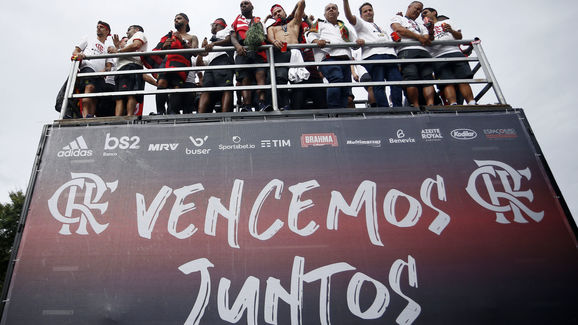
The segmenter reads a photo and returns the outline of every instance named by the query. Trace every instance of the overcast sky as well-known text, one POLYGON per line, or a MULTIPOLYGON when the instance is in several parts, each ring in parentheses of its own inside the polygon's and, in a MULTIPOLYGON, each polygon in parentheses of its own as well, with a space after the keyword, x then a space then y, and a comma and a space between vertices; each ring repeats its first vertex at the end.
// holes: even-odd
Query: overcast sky
MULTIPOLYGON (((222 17, 230 24, 239 12, 239 1, 137 1, 133 0, 113 1, 21 1, 3 1, 0 7, 0 41, 3 45, 0 58, 4 65, 0 90, 3 124, 0 130, 0 142, 3 152, 0 157, 0 202, 9 202, 8 192, 20 189, 26 191, 43 125, 58 119, 58 113, 54 111, 54 99, 70 69, 70 55, 76 43, 85 35, 94 35, 97 20, 109 21, 113 33, 124 34, 128 26, 134 24, 142 25, 151 44, 156 44, 161 37, 172 28, 174 15, 182 11, 189 16, 192 32, 201 40, 210 33, 209 25, 215 18, 222 17)), ((576 1, 457 1, 423 1, 426 7, 433 7, 453 20, 454 27, 461 28, 465 39, 479 37, 508 103, 517 108, 523 108, 551 168, 575 219, 578 215, 578 174, 576 170, 578 130, 578 121, 574 97, 578 88, 578 64, 569 60, 576 55, 575 17, 578 7, 576 1)), ((375 21, 380 25, 386 25, 396 12, 406 10, 409 1, 374 1, 375 21)), ((307 1, 306 13, 321 17, 326 1, 307 1)), ((265 17, 274 1, 254 0, 255 15, 265 17)), ((283 0, 278 2, 290 11, 296 2, 283 0)), ((355 13, 362 2, 354 0, 349 2, 355 13)), ((494 103, 497 99, 492 95, 483 99, 481 103, 494 103)), ((145 114, 155 109, 149 105, 145 107, 145 114)), ((342 1, 335 1, 342 9, 342 1)), ((341 18, 346 19, 341 9, 341 18)))

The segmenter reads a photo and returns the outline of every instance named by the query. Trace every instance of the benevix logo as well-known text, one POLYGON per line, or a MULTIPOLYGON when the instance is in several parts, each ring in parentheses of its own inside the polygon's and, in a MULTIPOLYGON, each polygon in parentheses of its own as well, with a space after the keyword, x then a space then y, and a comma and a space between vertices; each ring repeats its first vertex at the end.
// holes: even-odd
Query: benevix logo
POLYGON ((167 151, 174 151, 178 148, 179 144, 180 143, 158 143, 156 144, 149 144, 148 151, 158 152, 167 151))
POLYGON ((48 201, 49 210, 52 216, 58 221, 62 223, 59 233, 63 235, 71 235, 70 226, 75 223, 79 224, 76 233, 82 235, 87 235, 88 231, 87 226, 90 225, 96 234, 100 234, 108 227, 108 223, 102 224, 98 222, 93 211, 99 212, 99 217, 103 216, 108 208, 108 202, 100 202, 104 195, 109 189, 112 194, 118 186, 118 180, 111 182, 105 182, 102 178, 97 175, 89 173, 71 173, 71 180, 59 187, 48 201), (65 208, 63 214, 59 208, 60 197, 63 197, 61 207, 65 208), (77 198, 82 198, 82 202, 76 202, 77 198), (84 195, 80 192, 84 190, 84 195), (62 194, 67 191, 66 195, 62 194))
POLYGON ((401 129, 398 129, 396 133, 396 139, 392 138, 389 138, 389 143, 392 144, 400 144, 415 143, 416 141, 414 138, 410 137, 406 137, 405 131, 401 129))
POLYGON ((290 139, 280 139, 278 140, 261 140, 261 148, 276 148, 291 147, 291 143, 290 139))
POLYGON ((485 161, 475 160, 479 168, 474 171, 470 176, 466 190, 471 197, 479 204, 483 207, 496 213, 496 222, 503 224, 511 223, 504 213, 511 212, 513 215, 513 221, 517 223, 529 223, 524 217, 523 213, 536 222, 540 222, 544 216, 544 211, 536 212, 530 209, 522 200, 523 199, 532 204, 534 198, 533 192, 529 189, 522 192, 522 180, 531 180, 531 172, 529 168, 517 170, 502 162, 489 160, 485 161), (478 190, 477 182, 480 178, 483 182, 485 199, 478 190), (501 189, 495 187, 501 184, 501 189))
POLYGON ((439 129, 435 128, 437 129, 422 129, 421 134, 422 139, 426 141, 441 141, 443 138, 439 129))
POLYGON ((185 153, 188 155, 206 155, 210 153, 211 149, 201 148, 200 147, 204 146, 204 145, 208 139, 208 135, 202 138, 195 138, 191 136, 189 138, 192 144, 198 148, 188 149, 190 148, 185 148, 185 153))
POLYGON ((57 157, 61 158, 66 157, 89 157, 93 155, 93 151, 89 149, 83 137, 84 136, 78 136, 74 141, 70 142, 70 144, 63 147, 62 150, 57 153, 57 157))

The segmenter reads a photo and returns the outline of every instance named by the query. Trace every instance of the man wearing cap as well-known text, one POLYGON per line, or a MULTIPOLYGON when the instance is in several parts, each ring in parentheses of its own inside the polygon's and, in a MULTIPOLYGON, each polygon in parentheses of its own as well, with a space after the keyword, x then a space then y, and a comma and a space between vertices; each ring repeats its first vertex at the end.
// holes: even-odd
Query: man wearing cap
MULTIPOLYGON (((161 39, 161 43, 160 50, 173 50, 194 48, 198 48, 198 40, 196 36, 188 34, 190 30, 188 16, 183 13, 178 13, 174 19, 174 26, 177 31, 171 31, 161 39)), ((161 90, 169 88, 183 88, 188 74, 186 71, 181 71, 177 72, 166 72, 159 74, 157 82, 157 89, 161 90)), ((170 68, 191 67, 191 54, 167 54, 158 68, 170 68)), ((173 94, 169 97, 167 114, 178 114, 178 106, 183 96, 179 94, 173 94)), ((157 95, 157 112, 164 112, 164 107, 158 107, 160 105, 165 105, 167 93, 157 95)))
MULTIPOLYGON (((292 55, 296 55, 302 58, 300 50, 296 49, 289 51, 287 49, 287 44, 299 44, 298 38, 301 31, 301 24, 304 14, 305 4, 304 0, 298 1, 294 15, 288 19, 287 14, 281 5, 276 4, 271 7, 271 16, 276 22, 267 29, 267 37, 269 42, 275 46, 274 51, 274 59, 276 63, 286 63, 291 62, 292 55)), ((276 80, 279 85, 287 84, 289 80, 289 67, 276 68, 276 80)), ((289 109, 289 93, 288 89, 278 89, 279 99, 279 105, 281 110, 289 109)))
MULTIPOLYGON (((144 29, 139 25, 131 25, 128 29, 126 34, 128 38, 124 47, 121 47, 121 43, 117 34, 113 35, 113 40, 115 47, 113 51, 117 53, 138 52, 147 52, 147 40, 144 34, 144 29)), ((143 74, 127 74, 125 75, 119 75, 115 76, 115 91, 133 91, 144 90, 144 83, 143 74)), ((130 116, 134 115, 137 104, 143 102, 143 95, 131 96, 117 98, 116 102, 115 115, 120 116, 124 115, 126 110, 126 115, 130 116)), ((134 57, 122 57, 118 58, 117 66, 117 71, 134 70, 142 70, 144 66, 139 55, 134 57)))
MULTIPOLYGON (((212 36, 209 43, 206 37, 201 45, 208 51, 213 50, 215 46, 231 46, 231 32, 223 18, 217 18, 211 25, 211 32, 212 36)), ((202 92, 199 104, 199 113, 204 113, 209 112, 209 107, 213 107, 216 96, 221 95, 221 106, 222 112, 232 112, 233 95, 233 91, 224 91, 220 92, 202 92)), ((222 70, 209 70, 205 71, 202 83, 202 87, 229 87, 233 85, 233 73, 232 69, 224 69, 222 70)), ((197 57, 197 66, 203 65, 214 66, 221 66, 234 64, 232 56, 227 52, 221 52, 215 51, 213 52, 203 53, 197 57)))
MULTIPOLYGON (((326 20, 319 19, 310 29, 307 35, 308 42, 316 44, 321 50, 316 53, 316 58, 320 59, 324 62, 334 62, 351 60, 352 56, 352 51, 348 48, 329 48, 325 46, 328 44, 337 44, 351 42, 351 39, 355 39, 355 33, 348 28, 342 21, 338 20, 339 12, 337 4, 331 3, 326 5, 324 15, 326 20)), ((327 65, 319 66, 319 69, 325 78, 331 83, 346 83, 351 82, 351 74, 350 65, 327 65)), ((348 98, 350 90, 346 87, 327 88, 327 102, 329 108, 346 108, 348 103, 348 98)))
MULTIPOLYGON (((463 36, 460 30, 454 30, 451 25, 449 18, 442 21, 438 16, 437 10, 430 8, 424 8, 421 14, 422 19, 427 20, 431 23, 429 31, 435 40, 461 40, 463 36)), ((436 78, 441 80, 454 79, 471 79, 473 74, 468 62, 464 61, 457 62, 438 62, 434 63, 434 70, 436 78)), ((459 47, 455 45, 433 45, 428 48, 432 56, 436 58, 463 58, 464 56, 459 47)), ((455 84, 450 85, 442 85, 443 93, 445 100, 451 105, 457 105, 457 100, 455 84)), ((476 104, 471 87, 466 83, 458 84, 458 89, 468 104, 474 105, 476 104)))
MULTIPOLYGON (((402 45, 396 48, 397 55, 399 59, 415 59, 432 58, 425 46, 431 45, 431 40, 427 28, 421 23, 416 21, 420 14, 423 8, 423 4, 419 1, 412 1, 408 7, 404 17, 397 15, 392 18, 391 23, 391 28, 400 35, 402 45), (416 45, 403 45, 404 43, 419 41, 422 44, 416 45)), ((433 68, 431 63, 407 63, 401 64, 403 80, 406 81, 429 80, 433 80, 433 68)), ((406 92, 408 101, 414 107, 419 107, 419 86, 406 86, 406 92)), ((433 105, 435 91, 433 86, 424 86, 422 89, 423 95, 426 101, 426 105, 433 105)))
MULTIPOLYGON (((100 72, 109 71, 113 64, 113 59, 99 59, 85 60, 86 56, 102 55, 115 49, 109 38, 111 29, 109 24, 103 21, 98 21, 96 31, 96 38, 85 36, 81 42, 76 45, 72 55, 72 60, 80 60, 80 73, 100 72)), ((80 91, 84 93, 93 93, 102 91, 104 87, 104 77, 99 76, 97 77, 89 77, 80 79, 80 91)), ((97 98, 82 98, 82 117, 92 117, 96 114, 97 98)))
MULTIPOLYGON (((359 9, 361 20, 352 14, 348 0, 343 0, 345 15, 349 22, 353 25, 358 36, 356 43, 362 47, 362 60, 381 60, 396 59, 395 50, 393 47, 385 46, 373 46, 375 47, 364 46, 366 42, 378 43, 379 42, 392 42, 390 35, 392 31, 388 28, 379 27, 374 21, 374 15, 373 6, 367 2, 362 4, 359 9)), ((371 80, 376 82, 391 81, 401 81, 402 77, 397 64, 368 64, 364 66, 371 77, 371 80)), ((385 90, 385 86, 374 86, 373 91, 376 103, 378 107, 388 107, 389 105, 385 90)), ((390 86, 391 99, 393 107, 398 107, 402 106, 402 88, 399 86, 390 86)))
MULTIPOLYGON (((231 34, 231 42, 236 49, 235 64, 252 64, 267 63, 267 55, 265 51, 248 51, 243 47, 248 31, 252 25, 261 23, 260 17, 254 17, 253 14, 254 7, 250 0, 242 0, 240 4, 241 14, 237 16, 231 25, 232 29, 231 34)), ((253 84, 255 80, 258 85, 265 85, 266 81, 266 68, 252 68, 248 69, 238 69, 235 76, 242 86, 247 86, 253 84)), ((251 90, 242 90, 243 106, 240 111, 250 111, 252 106, 252 95, 251 90)), ((257 109, 260 111, 270 110, 271 106, 266 103, 265 92, 261 90, 257 91, 258 97, 257 109)))

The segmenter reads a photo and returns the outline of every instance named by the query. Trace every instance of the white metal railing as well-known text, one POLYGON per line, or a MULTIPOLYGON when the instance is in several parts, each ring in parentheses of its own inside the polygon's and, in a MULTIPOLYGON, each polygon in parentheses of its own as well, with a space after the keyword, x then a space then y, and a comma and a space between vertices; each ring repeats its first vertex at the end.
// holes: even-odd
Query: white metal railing
MULTIPOLYGON (((435 85, 448 84, 486 84, 483 88, 475 97, 477 102, 492 88, 499 103, 505 105, 507 103, 484 52, 480 41, 466 40, 459 41, 433 41, 432 45, 467 45, 472 44, 476 57, 448 58, 406 59, 369 60, 356 61, 350 60, 323 62, 281 63, 275 63, 273 54, 274 48, 271 44, 259 47, 268 52, 268 62, 261 64, 180 67, 102 72, 78 73, 80 61, 73 61, 69 76, 61 109, 61 120, 65 117, 67 111, 68 99, 90 98, 122 95, 126 96, 137 95, 148 95, 168 93, 210 92, 246 90, 271 90, 272 105, 275 110, 279 109, 278 104, 277 89, 319 88, 385 86, 435 85), (485 78, 438 80, 396 81, 328 83, 318 83, 277 85, 275 71, 275 67, 298 67, 332 65, 344 65, 393 64, 427 62, 452 62, 454 61, 479 62, 472 70, 474 75, 481 69, 484 73, 485 78), (205 87, 112 92, 74 94, 74 87, 78 77, 111 76, 130 74, 141 74, 185 71, 183 72, 230 69, 246 69, 259 67, 269 69, 270 79, 270 84, 264 85, 217 87, 205 87)), ((195 54, 207 52, 203 47, 198 49, 169 50, 142 52, 119 53, 91 56, 87 56, 84 60, 142 56, 176 54, 195 54)), ((394 47, 414 44, 419 46, 418 42, 382 42, 378 43, 367 43, 363 46, 383 46, 394 47)), ((314 44, 295 44, 288 45, 288 49, 319 48, 314 44)), ((344 47, 355 48, 359 47, 354 43, 344 43, 340 44, 328 44, 324 47, 333 48, 344 47)), ((233 46, 226 47, 214 47, 212 52, 236 51, 233 46)))

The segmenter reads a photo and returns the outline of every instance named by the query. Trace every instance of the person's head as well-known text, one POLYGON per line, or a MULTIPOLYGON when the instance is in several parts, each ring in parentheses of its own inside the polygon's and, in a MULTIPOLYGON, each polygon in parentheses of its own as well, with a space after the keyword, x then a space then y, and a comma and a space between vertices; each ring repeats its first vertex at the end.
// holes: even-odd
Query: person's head
POLYGON ((436 10, 430 7, 426 8, 424 8, 421 13, 421 17, 422 19, 427 18, 430 20, 435 22, 437 19, 437 17, 438 15, 436 10))
POLYGON ((110 35, 111 29, 109 24, 103 21, 98 21, 97 26, 97 30, 96 32, 98 37, 105 37, 110 35))
POLYGON ((144 29, 139 25, 131 25, 128 29, 126 34, 128 38, 130 38, 136 33, 140 31, 140 32, 144 32, 144 29))
POLYGON ((217 32, 226 28, 227 26, 226 21, 222 18, 217 18, 211 25, 211 32, 212 34, 216 34, 217 32))
POLYGON ((362 19, 369 22, 373 22, 374 18, 374 14, 373 7, 370 3, 366 2, 361 5, 359 9, 359 12, 362 19))
POLYGON ((240 4, 240 7, 242 15, 246 17, 251 17, 254 9, 252 2, 248 0, 242 0, 240 4))
POLYGON ((410 19, 414 20, 418 18, 423 8, 423 3, 419 1, 414 1, 409 4, 405 16, 410 19))
POLYGON ((127 36, 123 37, 122 38, 120 41, 120 48, 124 48, 126 45, 129 38, 130 37, 125 37, 127 36))
POLYGON ((285 11, 281 5, 277 4, 276 4, 271 7, 271 15, 273 19, 277 20, 282 19, 286 19, 287 17, 287 15, 285 11))
POLYGON ((338 7, 337 4, 331 3, 330 3, 325 6, 324 15, 325 19, 330 22, 332 23, 336 23, 337 22, 337 18, 339 15, 338 7))
POLYGON ((179 31, 180 31, 184 28, 186 32, 189 32, 190 31, 189 20, 187 15, 183 13, 180 13, 176 15, 174 19, 174 27, 179 31))

